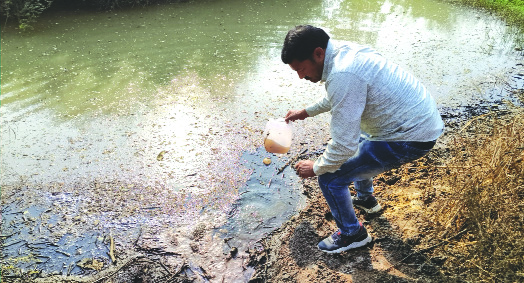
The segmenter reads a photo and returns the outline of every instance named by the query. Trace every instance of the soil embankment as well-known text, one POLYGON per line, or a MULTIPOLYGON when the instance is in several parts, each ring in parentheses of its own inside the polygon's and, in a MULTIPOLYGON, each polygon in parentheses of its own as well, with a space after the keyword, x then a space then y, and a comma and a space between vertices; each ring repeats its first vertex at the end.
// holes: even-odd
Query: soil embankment
POLYGON ((405 165, 406 169, 393 170, 378 177, 375 182, 376 194, 384 208, 380 214, 368 215, 357 210, 357 215, 375 241, 366 247, 335 255, 323 253, 317 249, 316 244, 336 230, 336 226, 315 179, 305 180, 304 185, 304 193, 308 198, 307 207, 262 242, 265 249, 254 257, 257 272, 253 278, 253 282, 410 282, 422 278, 429 282, 440 281, 444 279, 439 266, 441 258, 426 258, 423 253, 416 252, 416 245, 423 235, 418 232, 416 214, 411 203, 420 201, 424 198, 425 190, 415 187, 416 180, 428 176, 427 170, 411 169, 425 167, 428 159, 424 158, 414 163, 405 165))
MULTIPOLYGON (((308 198, 307 207, 261 242, 264 249, 251 257, 256 270, 251 282, 461 282, 473 277, 480 281, 505 277, 514 279, 520 275, 509 266, 514 261, 519 261, 519 255, 512 259, 512 248, 505 246, 503 239, 486 240, 477 227, 488 221, 512 222, 507 226, 522 225, 520 221, 515 221, 519 216, 512 212, 505 215, 501 207, 471 207, 483 202, 494 203, 508 203, 510 198, 513 205, 521 205, 524 182, 522 160, 524 156, 520 134, 522 126, 523 109, 499 110, 472 117, 466 123, 452 119, 447 121, 448 131, 427 156, 378 176, 375 180, 375 195, 384 208, 379 214, 368 215, 357 210, 357 216, 375 240, 366 247, 334 255, 323 253, 316 248, 317 243, 337 229, 335 223, 315 179, 304 180, 303 192, 308 198), (477 266, 485 266, 483 260, 471 258, 477 249, 476 244, 485 241, 496 241, 488 244, 507 256, 508 267, 500 267, 496 273, 480 277, 469 271, 468 262, 474 261, 477 266), (493 163, 499 156, 514 156, 507 164, 496 165, 492 171, 507 170, 498 174, 499 180, 485 174, 488 181, 484 183, 481 170, 489 170, 487 163, 493 163), (478 193, 487 189, 485 184, 494 181, 501 184, 496 189, 499 195, 504 195, 499 202, 498 197, 491 193, 478 193), (480 156, 478 150, 487 151, 485 160, 475 159, 476 172, 467 172, 471 167, 466 160, 480 156), (470 215, 480 213, 490 211, 487 220, 475 220, 470 215), (475 179, 477 192, 470 196, 468 178, 475 179), (505 148, 496 142, 492 146, 491 139, 509 143, 512 139, 515 143, 505 148), (449 162, 453 159, 459 160, 458 166, 449 162), (486 201, 478 200, 480 194, 485 195, 486 201), (442 217, 447 225, 442 225, 442 217), (480 225, 473 221, 483 221, 480 225), (505 153, 497 154, 501 149, 505 153)), ((480 247, 486 251, 490 247, 480 247)), ((501 263, 494 259, 493 264, 501 263)))

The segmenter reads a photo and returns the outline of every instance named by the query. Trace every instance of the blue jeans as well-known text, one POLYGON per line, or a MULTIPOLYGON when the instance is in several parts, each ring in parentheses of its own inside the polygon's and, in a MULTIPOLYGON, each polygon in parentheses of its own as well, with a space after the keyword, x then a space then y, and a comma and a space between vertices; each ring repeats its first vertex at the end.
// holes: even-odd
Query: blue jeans
POLYGON ((436 141, 428 142, 396 142, 370 141, 365 139, 360 141, 358 151, 350 158, 336 171, 332 173, 326 173, 318 176, 319 185, 326 200, 330 208, 337 225, 343 234, 350 235, 357 233, 359 230, 359 222, 355 214, 348 186, 353 182, 359 198, 365 198, 373 194, 373 177, 381 173, 397 167, 403 164, 417 159, 427 154, 434 145, 436 141))

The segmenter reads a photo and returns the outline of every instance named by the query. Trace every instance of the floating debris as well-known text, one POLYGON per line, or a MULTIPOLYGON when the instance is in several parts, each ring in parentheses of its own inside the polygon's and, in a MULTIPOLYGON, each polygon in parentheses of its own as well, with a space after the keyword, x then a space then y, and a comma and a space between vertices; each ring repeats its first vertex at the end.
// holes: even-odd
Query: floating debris
POLYGON ((157 159, 158 161, 162 161, 164 159, 164 155, 168 152, 166 151, 162 151, 158 154, 157 159))
POLYGON ((116 258, 114 254, 115 245, 114 244, 114 240, 112 236, 110 236, 110 246, 109 255, 113 264, 116 264, 116 258))
POLYGON ((98 271, 102 270, 104 264, 103 262, 96 259, 89 258, 85 258, 76 264, 80 267, 84 269, 90 269, 98 271))
POLYGON ((235 257, 238 253, 238 248, 236 247, 232 247, 230 250, 230 255, 231 257, 235 257))
POLYGON ((271 159, 266 157, 266 158, 263 159, 263 163, 266 165, 270 165, 272 161, 271 160, 271 159))

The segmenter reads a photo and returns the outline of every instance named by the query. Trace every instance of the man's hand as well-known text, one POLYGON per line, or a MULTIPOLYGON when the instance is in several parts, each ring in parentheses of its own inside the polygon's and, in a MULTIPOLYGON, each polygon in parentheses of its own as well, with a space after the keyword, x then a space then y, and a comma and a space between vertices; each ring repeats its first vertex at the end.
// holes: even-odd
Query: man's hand
POLYGON ((299 161, 295 166, 296 171, 298 175, 302 178, 307 178, 316 176, 316 175, 313 170, 313 166, 314 162, 310 160, 301 160, 303 161, 299 161))
POLYGON ((303 120, 307 118, 309 116, 305 109, 301 109, 303 110, 289 110, 285 117, 285 120, 286 122, 298 120, 303 120))

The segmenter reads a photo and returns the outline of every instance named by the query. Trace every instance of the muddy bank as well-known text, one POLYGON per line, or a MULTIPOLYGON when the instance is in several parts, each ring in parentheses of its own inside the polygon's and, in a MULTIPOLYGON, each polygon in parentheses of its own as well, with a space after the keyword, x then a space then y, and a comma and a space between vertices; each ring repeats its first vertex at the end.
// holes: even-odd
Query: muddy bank
MULTIPOLYGON (((511 121, 516 112, 521 113, 522 102, 518 105, 502 106, 502 104, 486 104, 481 107, 464 107, 467 111, 458 112, 452 109, 441 109, 448 129, 429 155, 418 160, 375 177, 375 195, 384 208, 380 213, 371 215, 356 209, 357 215, 374 240, 365 247, 334 255, 323 253, 316 248, 318 243, 337 229, 328 207, 315 178, 303 181, 303 192, 308 198, 306 207, 297 215, 262 241, 263 250, 254 254, 251 258, 256 270, 250 282, 464 282, 465 278, 457 272, 458 267, 449 265, 453 257, 464 257, 453 253, 453 246, 462 246, 476 238, 470 229, 460 228, 458 233, 446 234, 441 238, 431 238, 436 228, 428 220, 429 213, 425 214, 420 209, 438 210, 439 203, 449 196, 449 192, 439 187, 437 180, 450 177, 446 164, 455 145, 454 141, 457 134, 475 139, 477 134, 484 135, 492 130, 493 125, 492 120, 511 121), (480 119, 472 133, 465 132, 463 128, 480 119), (445 247, 446 252, 433 252, 440 247, 445 247)), ((515 95, 522 100, 522 91, 513 89, 515 95)))
MULTIPOLYGON (((309 198, 307 207, 262 242, 264 249, 253 258, 257 271, 250 282, 414 282, 435 282, 445 280, 445 276, 439 271, 442 258, 425 258, 423 254, 416 252, 415 246, 419 235, 413 235, 406 239, 404 233, 414 229, 404 221, 411 216, 405 209, 411 200, 410 194, 422 194, 412 184, 404 188, 401 183, 412 182, 429 174, 426 170, 417 169, 409 174, 403 169, 397 169, 376 177, 375 185, 376 195, 384 208, 380 214, 370 215, 357 211, 357 216, 366 227, 374 240, 368 246, 336 255, 327 254, 318 250, 316 246, 323 238, 327 237, 337 229, 328 207, 314 178, 304 182, 304 193, 309 198)), ((417 168, 426 166, 428 161, 425 157, 414 164, 406 164, 406 168, 417 168)))
MULTIPOLYGON (((369 246, 339 255, 330 255, 320 252, 316 247, 316 243, 336 229, 332 217, 314 178, 303 181, 300 193, 307 197, 307 204, 300 212, 256 244, 240 247, 237 239, 205 233, 209 227, 205 224, 197 225, 190 230, 179 229, 149 230, 138 230, 131 246, 124 245, 110 235, 101 235, 99 240, 101 253, 90 258, 84 256, 75 264, 83 269, 81 274, 50 275, 29 273, 21 274, 12 273, 9 277, 4 277, 4 282, 346 282, 352 280, 356 282, 409 282, 415 278, 440 280, 442 276, 438 265, 442 259, 431 259, 429 264, 422 254, 414 253, 418 234, 406 239, 403 235, 411 228, 403 223, 410 215, 396 209, 409 207, 411 201, 410 194, 419 195, 419 189, 413 186, 416 180, 429 176, 427 170, 412 169, 426 166, 436 152, 429 157, 407 165, 407 169, 393 170, 376 178, 376 194, 384 207, 384 213, 371 216, 358 213, 359 217, 375 240, 369 246), (228 273, 245 275, 244 279, 228 277, 228 273)), ((62 257, 75 255, 73 251, 65 250, 61 247, 53 246, 55 250, 63 251, 62 257)), ((301 154, 299 158, 314 158, 322 152, 312 154, 301 154)), ((81 221, 71 218, 67 221, 81 221)), ((66 268, 73 269, 72 264, 66 268)))

